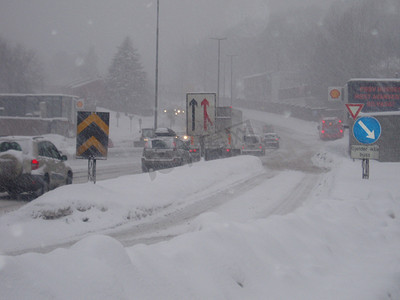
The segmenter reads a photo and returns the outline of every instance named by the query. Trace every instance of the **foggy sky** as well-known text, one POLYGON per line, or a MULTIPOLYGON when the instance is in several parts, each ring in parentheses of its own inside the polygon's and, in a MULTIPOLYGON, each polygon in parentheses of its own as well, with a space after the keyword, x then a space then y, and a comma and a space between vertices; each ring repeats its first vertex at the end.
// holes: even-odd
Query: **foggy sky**
MULTIPOLYGON (((0 0, 0 36, 10 41, 20 43, 26 47, 35 50, 43 60, 48 60, 57 53, 64 51, 69 54, 86 53, 90 46, 94 46, 99 59, 99 68, 101 73, 105 73, 118 47, 126 36, 130 36, 141 57, 143 65, 150 76, 153 72, 155 63, 156 0, 37 0, 0 0)), ((182 0, 160 0, 160 62, 173 61, 178 47, 195 45, 197 41, 209 37, 221 36, 226 29, 242 22, 250 22, 254 21, 267 26, 269 11, 287 7, 299 2, 294 0, 198 0, 194 1, 182 0)), ((322 2, 315 0, 304 0, 300 3, 322 2)))

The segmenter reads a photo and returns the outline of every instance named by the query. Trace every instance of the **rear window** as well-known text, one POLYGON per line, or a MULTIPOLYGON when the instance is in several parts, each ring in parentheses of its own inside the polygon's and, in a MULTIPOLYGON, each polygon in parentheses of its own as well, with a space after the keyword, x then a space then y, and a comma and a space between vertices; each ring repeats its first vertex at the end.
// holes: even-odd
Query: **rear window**
POLYGON ((4 152, 10 150, 22 151, 24 154, 28 154, 32 152, 32 144, 30 140, 21 140, 15 141, 9 140, 11 141, 0 141, 0 152, 4 152))
POLYGON ((271 134, 267 134, 269 135, 265 135, 265 138, 269 139, 273 139, 277 138, 277 135, 271 134))
POLYGON ((142 135, 143 137, 147 137, 150 138, 154 136, 154 130, 152 129, 142 129, 142 135))
POLYGON ((245 136, 244 139, 245 142, 248 143, 257 143, 259 142, 259 138, 256 136, 245 136))
POLYGON ((150 141, 146 144, 147 148, 158 149, 171 149, 175 148, 176 145, 175 144, 174 139, 154 139, 150 141))
POLYGON ((0 152, 4 152, 9 150, 13 150, 22 151, 22 149, 20 145, 16 142, 12 141, 13 142, 4 142, 0 143, 0 152))

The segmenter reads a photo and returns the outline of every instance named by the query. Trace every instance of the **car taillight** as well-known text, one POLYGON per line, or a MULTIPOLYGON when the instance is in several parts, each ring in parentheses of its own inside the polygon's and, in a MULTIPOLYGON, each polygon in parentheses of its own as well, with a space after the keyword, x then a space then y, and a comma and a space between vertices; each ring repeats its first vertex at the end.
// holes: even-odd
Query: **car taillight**
POLYGON ((39 167, 39 161, 37 159, 33 159, 31 162, 31 169, 34 170, 38 169, 39 167))

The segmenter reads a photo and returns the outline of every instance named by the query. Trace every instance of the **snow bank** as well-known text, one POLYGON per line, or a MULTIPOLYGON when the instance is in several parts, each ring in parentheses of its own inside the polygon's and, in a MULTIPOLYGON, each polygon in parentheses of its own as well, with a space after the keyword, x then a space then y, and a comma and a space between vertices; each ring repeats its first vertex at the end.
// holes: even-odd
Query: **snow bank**
POLYGON ((398 165, 373 163, 370 171, 377 173, 369 181, 361 179, 359 162, 344 160, 322 179, 311 200, 294 213, 283 216, 275 216, 245 223, 230 222, 214 213, 207 213, 200 216, 197 222, 207 226, 198 226, 196 230, 168 241, 152 245, 138 245, 125 249, 114 239, 104 236, 93 236, 82 240, 69 249, 58 249, 48 254, 26 254, 14 257, 2 256, 0 260, 1 288, 3 299, 264 299, 400 299, 400 205, 400 191, 393 186, 399 180, 398 165), (385 176, 388 172, 393 176, 385 176))
POLYGON ((133 222, 149 222, 160 213, 164 214, 186 206, 236 185, 262 173, 264 170, 258 158, 248 156, 207 162, 203 161, 182 167, 143 174, 125 176, 112 180, 100 181, 95 184, 91 183, 63 186, 47 193, 16 211, 0 217, 0 240, 8 241, 0 246, 0 251, 5 252, 60 243, 64 241, 73 240, 88 233, 110 228, 133 222), (212 170, 210 175, 210 166, 215 166, 212 170))

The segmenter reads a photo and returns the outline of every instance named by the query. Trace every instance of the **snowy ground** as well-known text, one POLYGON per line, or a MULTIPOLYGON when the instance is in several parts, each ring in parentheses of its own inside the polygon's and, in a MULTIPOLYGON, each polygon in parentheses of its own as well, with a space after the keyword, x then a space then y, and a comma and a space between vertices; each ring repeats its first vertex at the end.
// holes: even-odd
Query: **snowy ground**
MULTIPOLYGON (((62 187, 48 193, 18 210, 0 217, 0 251, 5 254, 0 257, 0 287, 2 299, 400 299, 400 188, 400 164, 372 162, 370 180, 361 180, 361 163, 346 157, 346 140, 317 144, 320 150, 312 158, 316 166, 331 171, 313 176, 317 183, 302 204, 290 214, 267 214, 301 184, 306 173, 300 171, 284 170, 269 179, 268 171, 257 157, 246 156, 208 162, 201 162, 167 171, 127 176, 111 180, 62 187), (212 199, 213 195, 221 195, 221 190, 231 201, 221 201, 219 196, 214 199, 221 202, 219 206, 201 215, 191 222, 188 232, 170 240, 150 245, 141 244, 126 248, 117 240, 103 234, 97 234, 100 230, 150 222, 160 217, 202 203, 201 199, 212 199), (31 252, 20 255, 10 255, 20 250, 35 249, 78 239, 72 247, 60 248, 44 254, 31 252), (253 188, 237 191, 234 187, 259 180, 253 188)), ((315 124, 268 115, 269 120, 302 132, 308 128, 315 128, 315 124)), ((265 114, 253 113, 255 119, 267 118, 265 114)))

